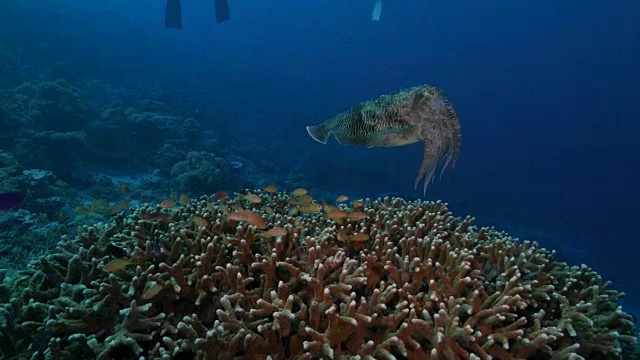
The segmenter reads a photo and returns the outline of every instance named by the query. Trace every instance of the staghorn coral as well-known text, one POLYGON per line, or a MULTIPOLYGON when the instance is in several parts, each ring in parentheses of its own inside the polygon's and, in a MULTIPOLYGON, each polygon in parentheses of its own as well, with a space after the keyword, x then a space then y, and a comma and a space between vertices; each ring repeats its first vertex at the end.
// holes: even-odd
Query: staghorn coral
POLYGON ((408 202, 395 197, 366 202, 360 210, 368 216, 362 220, 335 219, 318 213, 293 216, 291 199, 283 194, 261 194, 262 202, 255 204, 238 197, 234 203, 214 202, 206 196, 170 213, 158 208, 137 208, 130 216, 118 215, 110 226, 84 227, 75 239, 63 238, 55 252, 10 279, 0 276, 0 354, 11 360, 29 356, 31 352, 41 352, 46 359, 96 358, 197 359, 507 359, 620 359, 622 346, 634 342, 632 320, 615 304, 621 296, 588 267, 570 267, 554 259, 555 255, 534 243, 515 240, 492 229, 474 227, 472 218, 454 218, 443 202, 408 202), (254 226, 227 219, 228 206, 251 208, 266 219, 269 226, 285 229, 285 236, 268 236, 254 226), (368 241, 344 241, 344 234, 367 233, 368 241), (111 268, 113 258, 127 258, 118 269, 111 268))

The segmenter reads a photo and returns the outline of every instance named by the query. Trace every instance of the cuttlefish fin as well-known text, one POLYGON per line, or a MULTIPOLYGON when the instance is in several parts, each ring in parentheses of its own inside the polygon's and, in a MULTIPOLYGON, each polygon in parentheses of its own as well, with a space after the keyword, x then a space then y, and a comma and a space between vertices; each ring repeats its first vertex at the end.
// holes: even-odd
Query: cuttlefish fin
POLYGON ((323 144, 326 144, 329 136, 330 132, 328 128, 325 124, 320 124, 322 125, 309 126, 305 127, 310 136, 315 140, 323 144))

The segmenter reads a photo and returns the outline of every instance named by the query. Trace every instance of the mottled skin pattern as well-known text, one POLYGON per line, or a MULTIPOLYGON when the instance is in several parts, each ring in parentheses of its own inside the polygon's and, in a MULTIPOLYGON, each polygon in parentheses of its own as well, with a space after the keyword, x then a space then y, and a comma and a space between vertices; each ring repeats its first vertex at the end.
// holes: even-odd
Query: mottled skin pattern
POLYGON ((343 145, 357 145, 371 147, 389 147, 402 146, 421 141, 424 143, 424 156, 415 183, 416 189, 420 181, 424 178, 424 192, 431 181, 439 161, 444 160, 441 175, 451 162, 455 163, 459 155, 461 140, 461 130, 460 123, 455 111, 441 91, 428 85, 420 85, 366 101, 347 111, 341 113, 320 125, 307 127, 309 134, 316 140, 324 144, 331 134, 343 145))

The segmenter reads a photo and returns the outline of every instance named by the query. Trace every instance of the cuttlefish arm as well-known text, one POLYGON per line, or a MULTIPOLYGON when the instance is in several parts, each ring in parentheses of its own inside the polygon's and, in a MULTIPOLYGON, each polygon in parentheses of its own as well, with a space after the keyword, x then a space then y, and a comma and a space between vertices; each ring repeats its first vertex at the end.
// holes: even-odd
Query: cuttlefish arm
POLYGON ((423 158, 414 186, 417 190, 419 182, 424 178, 423 193, 426 193, 427 186, 432 181, 436 169, 440 161, 444 162, 440 174, 441 175, 450 163, 455 163, 459 153, 461 133, 459 121, 455 112, 446 99, 437 90, 429 89, 420 89, 412 94, 410 101, 412 112, 417 115, 420 132, 418 138, 424 142, 424 149, 423 158))
POLYGON ((428 185, 432 180, 438 163, 442 157, 446 148, 443 144, 443 136, 430 137, 426 137, 424 133, 422 137, 424 145, 424 150, 422 162, 415 181, 414 188, 417 189, 418 185, 423 178, 424 180, 423 189, 423 193, 426 193, 426 189, 428 185))

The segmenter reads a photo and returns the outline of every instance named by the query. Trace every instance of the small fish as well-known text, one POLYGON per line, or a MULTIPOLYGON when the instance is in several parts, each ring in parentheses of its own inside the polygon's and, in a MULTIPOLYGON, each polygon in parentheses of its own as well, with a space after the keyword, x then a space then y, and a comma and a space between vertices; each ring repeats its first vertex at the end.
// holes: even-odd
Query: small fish
POLYGON ((290 216, 296 216, 300 211, 301 210, 297 207, 292 207, 288 210, 287 215, 290 216))
POLYGON ((306 204, 301 206, 299 209, 301 213, 314 213, 319 211, 322 210, 323 206, 321 204, 315 203, 309 203, 311 204, 306 204))
POLYGON ((120 191, 123 193, 129 193, 130 191, 130 190, 127 184, 125 183, 121 183, 119 187, 120 187, 120 191))
POLYGON ((162 208, 167 209, 173 208, 177 205, 175 201, 170 199, 168 199, 161 202, 160 205, 162 208))
POLYGON ((348 200, 349 198, 345 195, 341 195, 337 197, 336 202, 344 202, 348 200))
POLYGON ((270 193, 274 193, 278 190, 277 189, 274 185, 269 185, 264 188, 265 193, 266 192, 270 193))
POLYGON ((359 211, 354 211, 356 212, 351 212, 347 214, 347 218, 349 219, 356 220, 360 220, 364 219, 368 217, 368 215, 363 212, 359 211))
POLYGON ((221 191, 216 193, 215 193, 212 198, 213 201, 219 201, 227 199, 229 196, 227 192, 221 191))
POLYGON ((188 194, 182 193, 179 197, 179 202, 182 206, 186 206, 189 205, 190 201, 190 198, 188 194))
POLYGON ((305 194, 305 195, 300 196, 299 200, 299 204, 300 204, 304 205, 309 204, 313 201, 313 197, 310 196, 305 194))
POLYGON ((336 238, 340 241, 343 242, 360 242, 368 240, 370 238, 368 234, 363 233, 359 233, 353 234, 351 235, 347 234, 346 230, 343 229, 337 232, 336 238))
POLYGON ((103 269, 104 271, 109 272, 116 272, 125 269, 126 267, 141 264, 142 262, 141 260, 122 258, 118 258, 113 260, 112 260, 105 265, 103 269))
POLYGON ((141 296, 142 298, 143 299, 148 300, 154 297, 162 291, 164 287, 163 285, 156 283, 146 289, 141 296))
POLYGON ((357 233, 353 235, 352 234, 349 238, 349 241, 355 242, 359 242, 368 240, 370 238, 368 234, 362 233, 357 233))
POLYGON ((201 216, 195 215, 194 215, 192 219, 193 223, 197 226, 205 227, 206 228, 210 226, 210 222, 206 219, 201 216))
POLYGON ((307 194, 308 192, 309 191, 303 188, 296 188, 292 193, 292 195, 297 196, 302 196, 307 194))
POLYGON ((90 213, 91 212, 90 209, 87 208, 81 205, 80 205, 73 207, 73 212, 78 215, 86 215, 90 213))
POLYGON ((325 212, 326 216, 336 221, 347 217, 347 213, 343 210, 331 205, 326 205, 325 203, 325 212))
POLYGON ((373 147, 394 147, 407 145, 422 141, 424 145, 423 159, 414 184, 415 189, 424 178, 423 193, 432 179, 438 164, 442 161, 441 175, 450 163, 455 163, 459 156, 461 141, 461 126, 455 111, 441 91, 428 85, 420 85, 366 101, 348 110, 321 124, 307 127, 308 134, 318 142, 325 144, 330 136, 334 136, 340 144, 345 145, 373 147))
POLYGON ((169 219, 170 215, 166 213, 160 212, 154 212, 152 213, 148 213, 141 216, 143 220, 156 221, 160 220, 163 221, 169 219))
POLYGON ((243 196, 244 199, 252 203, 257 204, 262 202, 262 198, 258 195, 254 194, 247 194, 243 196))
POLYGON ((279 227, 275 227, 259 234, 260 236, 271 237, 278 237, 287 235, 287 230, 283 228, 279 227))
POLYGON ((232 213, 227 216, 228 219, 238 221, 243 221, 262 229, 267 227, 267 223, 265 218, 254 212, 249 210, 241 210, 232 213))
POLYGON ((96 199, 98 200, 94 200, 91 204, 91 212, 106 215, 110 215, 111 213, 111 208, 110 203, 103 199, 96 199))
POLYGON ((265 206, 264 210, 267 214, 271 215, 275 213, 274 209, 270 206, 265 206))

